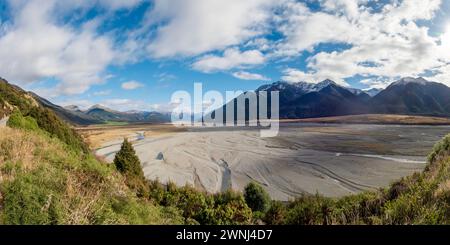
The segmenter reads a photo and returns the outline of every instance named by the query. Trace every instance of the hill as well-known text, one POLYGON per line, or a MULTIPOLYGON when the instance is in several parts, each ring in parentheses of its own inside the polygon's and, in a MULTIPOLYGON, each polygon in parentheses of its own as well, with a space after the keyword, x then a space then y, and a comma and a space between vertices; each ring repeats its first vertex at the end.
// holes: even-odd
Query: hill
POLYGON ((157 112, 137 111, 133 111, 121 112, 99 105, 95 105, 85 111, 78 110, 79 112, 96 120, 104 122, 115 122, 138 123, 161 123, 170 122, 170 115, 157 112))
POLYGON ((157 112, 135 111, 124 112, 116 111, 100 105, 95 105, 86 110, 81 110, 75 105, 64 107, 56 105, 45 99, 33 93, 29 92, 30 95, 44 107, 50 109, 62 119, 67 122, 73 125, 86 126, 96 124, 103 124, 111 122, 134 123, 164 123, 170 121, 170 115, 157 112))
POLYGON ((370 102, 370 110, 375 113, 398 114, 420 115, 439 116, 450 116, 450 88, 440 83, 430 82, 422 78, 405 78, 393 83, 384 90, 377 94, 370 102))
POLYGON ((423 78, 404 78, 393 83, 384 90, 377 89, 373 89, 365 91, 341 86, 330 80, 325 80, 317 84, 302 82, 295 83, 279 82, 261 86, 255 92, 265 91, 269 92, 274 91, 279 91, 280 101, 280 119, 295 119, 367 114, 384 114, 425 116, 450 117, 450 88, 440 83, 432 82, 428 81, 423 78))
POLYGON ((69 109, 56 105, 45 99, 33 93, 30 93, 41 105, 51 110, 61 118, 61 119, 74 125, 84 125, 99 124, 103 123, 103 121, 85 114, 85 113, 80 110, 73 110, 69 109))

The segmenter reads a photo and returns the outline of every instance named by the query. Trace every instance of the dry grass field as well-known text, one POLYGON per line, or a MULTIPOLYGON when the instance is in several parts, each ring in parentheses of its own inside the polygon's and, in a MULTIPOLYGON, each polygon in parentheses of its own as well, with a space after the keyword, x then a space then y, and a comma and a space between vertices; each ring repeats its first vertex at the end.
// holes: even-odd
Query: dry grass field
POLYGON ((96 149, 101 147, 105 144, 109 142, 120 140, 124 138, 130 138, 130 140, 137 137, 137 132, 138 132, 147 138, 148 137, 153 137, 167 134, 167 135, 179 132, 183 132, 187 130, 183 128, 176 127, 170 124, 131 124, 127 125, 95 125, 75 128, 79 132, 87 143, 91 149, 96 149))

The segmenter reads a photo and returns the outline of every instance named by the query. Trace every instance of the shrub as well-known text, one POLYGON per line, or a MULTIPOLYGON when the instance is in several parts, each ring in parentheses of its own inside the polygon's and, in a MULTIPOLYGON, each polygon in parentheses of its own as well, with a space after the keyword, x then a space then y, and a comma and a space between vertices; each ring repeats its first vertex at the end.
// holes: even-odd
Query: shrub
POLYGON ((72 150, 84 152, 86 155, 90 152, 87 146, 83 141, 80 135, 77 134, 74 129, 70 128, 67 124, 58 118, 53 112, 48 109, 39 107, 32 107, 29 111, 28 115, 36 119, 37 123, 41 129, 49 133, 52 137, 56 137, 69 146, 72 150))
POLYGON ((253 211, 265 212, 269 208, 271 199, 267 192, 259 185, 253 182, 251 182, 246 186, 244 190, 244 194, 245 200, 247 204, 252 210, 253 211))
POLYGON ((272 203, 270 207, 263 217, 263 220, 266 224, 271 225, 281 225, 285 223, 286 221, 286 215, 287 211, 286 207, 282 202, 278 201, 272 201, 272 203))
POLYGON ((138 158, 134 149, 131 143, 126 139, 124 139, 120 151, 115 154, 114 164, 119 172, 121 172, 126 178, 127 185, 132 189, 136 191, 137 195, 141 197, 149 195, 149 187, 148 183, 145 179, 144 175, 139 158, 138 158))
POLYGON ((331 216, 333 209, 333 202, 330 198, 326 198, 321 196, 317 194, 314 196, 305 194, 289 204, 288 208, 287 217, 286 223, 292 225, 309 225, 330 224, 332 223, 331 216))
POLYGON ((20 111, 21 110, 16 109, 10 116, 9 120, 8 118, 7 126, 13 128, 20 128, 22 129, 35 131, 39 130, 39 127, 35 119, 29 116, 24 117, 20 111))
POLYGON ((6 224, 59 224, 62 217, 62 209, 60 203, 60 199, 59 190, 57 190, 61 183, 61 176, 57 176, 54 174, 49 174, 48 169, 39 169, 31 174, 21 174, 18 176, 11 182, 6 183, 3 187, 2 193, 4 193, 3 203, 4 207, 4 213, 3 222, 6 224))
POLYGON ((214 195, 214 205, 213 209, 214 211, 214 215, 210 221, 205 224, 230 225, 235 225, 250 224, 252 219, 252 210, 248 206, 242 194, 229 190, 225 191, 225 192, 214 195))

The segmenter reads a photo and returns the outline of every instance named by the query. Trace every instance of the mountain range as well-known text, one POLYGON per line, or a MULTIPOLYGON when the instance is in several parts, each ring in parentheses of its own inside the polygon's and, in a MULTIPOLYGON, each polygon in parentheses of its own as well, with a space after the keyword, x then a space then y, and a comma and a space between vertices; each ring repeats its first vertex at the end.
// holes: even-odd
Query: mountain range
MULTIPOLYGON (((268 91, 269 100, 271 91, 279 91, 279 111, 281 119, 293 119, 351 115, 366 114, 388 114, 450 117, 450 88, 441 83, 428 81, 423 78, 415 78, 407 77, 394 82, 385 89, 377 89, 363 90, 341 86, 329 79, 315 84, 306 82, 289 83, 281 81, 261 86, 255 92, 268 91)), ((63 107, 55 104, 31 92, 27 93, 44 107, 54 111, 61 119, 76 125, 82 125, 99 124, 109 122, 140 123, 159 123, 170 122, 170 113, 139 111, 131 111, 121 112, 97 104, 84 111, 75 105, 63 107)), ((236 109, 238 97, 224 105, 224 109, 233 103, 236 109)), ((245 117, 248 119, 248 112, 245 117)))
POLYGON ((341 86, 330 80, 325 80, 316 84, 301 82, 295 83, 279 82, 259 87, 255 92, 266 91, 279 91, 280 102, 280 118, 288 119, 301 118, 307 118, 375 113, 376 114, 396 114, 450 117, 450 88, 440 83, 432 82, 428 81, 423 78, 415 78, 407 77, 393 83, 384 90, 373 89, 367 91, 341 86))
POLYGON ((111 109, 101 105, 95 105, 86 110, 81 110, 77 105, 71 105, 63 107, 52 103, 49 101, 31 92, 29 93, 43 106, 52 110, 61 118, 66 121, 76 125, 83 125, 100 124, 108 122, 140 123, 161 123, 170 122, 170 114, 165 113, 142 111, 132 111, 122 112, 111 109))

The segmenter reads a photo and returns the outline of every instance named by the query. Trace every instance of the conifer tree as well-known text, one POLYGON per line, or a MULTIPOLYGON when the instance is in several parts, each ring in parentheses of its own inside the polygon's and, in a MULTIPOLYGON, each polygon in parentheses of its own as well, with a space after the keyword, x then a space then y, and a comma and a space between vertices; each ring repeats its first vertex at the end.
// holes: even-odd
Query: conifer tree
POLYGON ((127 185, 131 188, 135 190, 139 196, 143 196, 148 195, 149 187, 144 175, 141 165, 140 161, 131 143, 125 138, 122 144, 120 151, 115 154, 114 164, 119 172, 120 172, 126 177, 127 185))

